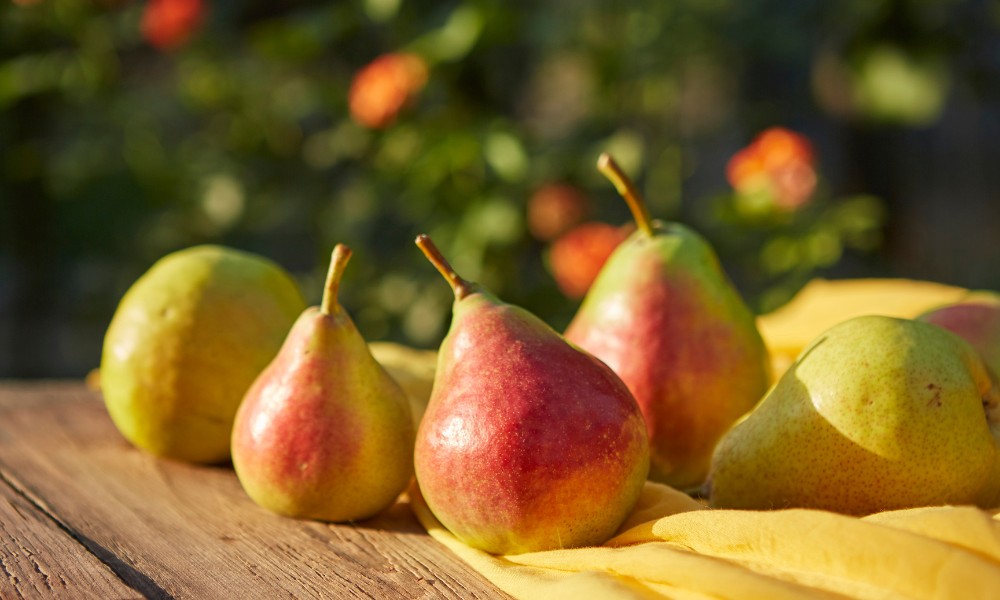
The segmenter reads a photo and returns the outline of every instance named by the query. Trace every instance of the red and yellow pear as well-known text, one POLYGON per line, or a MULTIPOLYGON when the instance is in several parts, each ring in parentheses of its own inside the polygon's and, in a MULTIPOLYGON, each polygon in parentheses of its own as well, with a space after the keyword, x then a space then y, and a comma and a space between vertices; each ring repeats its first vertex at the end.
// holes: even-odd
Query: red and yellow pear
POLYGON ((297 320, 277 356, 251 386, 237 412, 232 439, 232 459, 237 476, 248 495, 262 507, 287 516, 339 522, 360 520, 374 516, 392 504, 411 479, 414 430, 407 395, 372 356, 367 344, 336 297, 341 277, 351 253, 347 247, 338 243, 333 254, 321 307, 308 307, 297 320))
POLYGON ((994 373, 1000 374, 1000 293, 989 291, 977 291, 969 293, 961 299, 928 309, 916 318, 941 327, 961 337, 973 346, 980 354, 994 373))
POLYGON ((651 446, 651 478, 681 489, 697 488, 705 480, 715 443, 736 420, 753 408, 767 390, 770 374, 768 356, 752 314, 724 272, 711 246, 696 232, 680 224, 653 221, 636 189, 611 157, 603 153, 597 165, 628 202, 638 228, 607 260, 565 333, 566 338, 605 362, 621 377, 636 398, 646 420, 651 446))
POLYGON ((417 244, 450 284, 455 294, 452 325, 439 350, 439 362, 431 398, 418 430, 414 459, 417 482, 428 507, 446 528, 467 544, 494 554, 508 554, 599 544, 612 536, 630 513, 644 485, 648 470, 648 444, 643 419, 635 400, 618 377, 600 361, 565 341, 559 334, 527 310, 503 302, 481 286, 459 277, 427 236, 418 237, 417 244))

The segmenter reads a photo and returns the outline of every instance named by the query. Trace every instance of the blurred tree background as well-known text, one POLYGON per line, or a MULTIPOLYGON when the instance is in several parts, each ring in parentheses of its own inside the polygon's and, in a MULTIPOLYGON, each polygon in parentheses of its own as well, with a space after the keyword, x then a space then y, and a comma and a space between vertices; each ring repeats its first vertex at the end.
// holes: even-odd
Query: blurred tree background
POLYGON ((220 243, 267 255, 296 275, 308 300, 318 302, 329 252, 338 241, 355 249, 340 296, 366 336, 426 347, 437 345, 449 321, 450 290, 412 244, 416 233, 429 232, 463 275, 532 310, 559 329, 569 321, 588 273, 621 235, 628 209, 594 167, 599 152, 609 151, 633 178, 658 218, 684 221, 708 237, 751 306, 762 313, 779 305, 812 276, 902 276, 1000 290, 1000 168, 1000 2, 977 0, 729 0, 619 1, 381 0, 266 2, 254 0, 8 0, 0 5, 0 377, 81 376, 98 364, 102 335, 125 289, 160 256, 191 244, 220 243))

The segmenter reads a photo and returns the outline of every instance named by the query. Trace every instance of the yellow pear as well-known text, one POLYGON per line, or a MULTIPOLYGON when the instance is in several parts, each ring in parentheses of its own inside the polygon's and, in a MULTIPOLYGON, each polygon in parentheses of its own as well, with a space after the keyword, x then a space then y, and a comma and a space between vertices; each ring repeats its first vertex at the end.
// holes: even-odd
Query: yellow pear
POLYGON ((262 257, 224 247, 207 245, 188 248, 163 257, 132 285, 120 302, 105 336, 100 371, 100 386, 111 418, 124 437, 136 446, 155 455, 199 463, 216 463, 229 459, 231 426, 239 403, 254 379, 276 354, 295 319, 306 305, 293 279, 280 266, 262 257))
POLYGON ((878 316, 852 318, 831 328, 809 345, 753 412, 727 432, 715 450, 710 476, 710 502, 714 507, 758 509, 808 506, 856 515, 923 505, 977 503, 988 496, 997 451, 991 430, 998 394, 992 375, 972 347, 956 335, 921 321, 878 316))

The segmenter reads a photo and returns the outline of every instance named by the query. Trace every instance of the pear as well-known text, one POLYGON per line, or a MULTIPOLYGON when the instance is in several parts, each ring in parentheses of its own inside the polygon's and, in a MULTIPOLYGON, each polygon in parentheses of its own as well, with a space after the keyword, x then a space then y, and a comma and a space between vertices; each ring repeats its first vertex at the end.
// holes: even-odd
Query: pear
POLYGON ((680 224, 651 221, 644 203, 633 186, 611 157, 603 153, 597 166, 615 185, 629 204, 638 229, 611 254, 565 332, 565 337, 608 364, 632 390, 646 420, 651 446, 651 479, 685 490, 700 487, 706 475, 715 443, 731 424, 753 407, 767 390, 770 374, 769 358, 752 314, 723 271, 712 248, 699 234, 680 224))
POLYGON ((925 311, 919 315, 918 319, 944 328, 960 336, 972 345, 982 356, 994 373, 1000 373, 1000 294, 990 291, 975 291, 967 294, 961 299, 941 305, 925 311))
MULTIPOLYGON (((926 311, 917 317, 919 320, 933 324, 948 330, 969 342, 980 355, 994 375, 1000 374, 1000 294, 994 291, 983 290, 968 293, 962 298, 926 311)), ((987 508, 996 508, 1000 502, 1000 427, 993 427, 993 433, 998 450, 990 485, 977 503, 987 508)), ((993 405, 986 408, 996 419, 1000 421, 1000 407, 993 405)))
POLYGON ((198 463, 216 463, 228 460, 233 417, 245 392, 262 369, 272 360, 297 315, 306 307, 295 281, 277 264, 260 256, 224 247, 207 245, 188 248, 163 257, 129 288, 117 308, 105 336, 98 381, 111 419, 125 438, 134 445, 157 456, 198 463))
POLYGON ((334 249, 321 306, 307 308, 298 319, 275 358, 251 385, 237 413, 232 438, 233 467, 244 490, 258 505, 285 516, 337 522, 362 520, 376 515, 392 504, 411 480, 414 432, 407 395, 372 356, 367 344, 337 299, 340 280, 352 252, 340 243, 334 249))
POLYGON ((710 502, 713 507, 757 509, 807 507, 861 515, 887 510, 930 505, 976 503, 988 489, 997 451, 992 433, 998 396, 994 380, 979 355, 963 339, 935 326, 915 320, 878 316, 852 318, 830 328, 805 349, 753 412, 732 428, 720 442, 714 456, 710 478, 710 502))
POLYGON ((635 400, 617 376, 596 358, 566 342, 558 333, 528 311, 503 302, 481 286, 459 277, 427 236, 419 236, 416 243, 452 286, 455 296, 452 324, 439 350, 439 360, 431 398, 418 430, 414 460, 418 486, 430 510, 447 529, 468 545, 497 555, 599 544, 614 534, 635 505, 648 474, 648 445, 643 420, 635 400))

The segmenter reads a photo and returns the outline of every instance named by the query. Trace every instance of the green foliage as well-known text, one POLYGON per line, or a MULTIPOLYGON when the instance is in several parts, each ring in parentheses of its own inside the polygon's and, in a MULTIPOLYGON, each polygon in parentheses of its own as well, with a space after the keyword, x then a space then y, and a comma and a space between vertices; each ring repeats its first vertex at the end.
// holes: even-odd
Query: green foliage
POLYGON ((793 215, 749 219, 732 211, 723 161, 764 127, 864 116, 868 108, 881 120, 933 120, 946 92, 945 48, 927 62, 892 53, 857 59, 884 37, 879 29, 903 11, 919 34, 924 12, 941 13, 962 2, 800 2, 709 0, 602 2, 502 2, 498 0, 304 2, 278 4, 239 0, 210 3, 206 20, 185 45, 160 51, 145 42, 139 28, 146 4, 111 0, 40 0, 33 4, 0 4, 0 186, 5 236, 0 257, 18 265, 45 244, 54 273, 31 290, 74 299, 61 312, 65 325, 83 332, 69 342, 67 371, 97 361, 98 337, 125 288, 157 258, 180 247, 212 241, 259 252, 280 261, 298 276, 308 299, 317 303, 330 249, 340 241, 356 250, 341 296, 369 339, 390 338, 421 346, 435 346, 447 325, 449 292, 412 243, 417 232, 429 232, 466 278, 480 280, 510 302, 523 304, 560 328, 576 307, 559 293, 545 267, 546 245, 529 237, 524 223, 526 202, 535 188, 550 181, 571 181, 594 198, 594 218, 622 224, 628 211, 593 166, 600 151, 611 151, 641 187, 655 216, 687 220, 717 243, 724 262, 756 307, 768 309, 816 272, 836 264, 844 249, 875 251, 886 215, 874 197, 840 198, 838 189, 793 215), (391 126, 373 131, 351 120, 347 93, 356 72, 382 53, 415 52, 429 63, 428 83, 391 126), (809 74, 846 78, 859 63, 858 81, 875 82, 845 99, 817 84, 818 107, 809 88, 809 74), (889 69, 911 97, 894 100, 877 69, 889 69), (790 73, 784 96, 771 96, 768 77, 790 73), (30 221, 38 228, 32 236, 10 234, 30 221), (34 221, 28 203, 44 214, 34 221))

